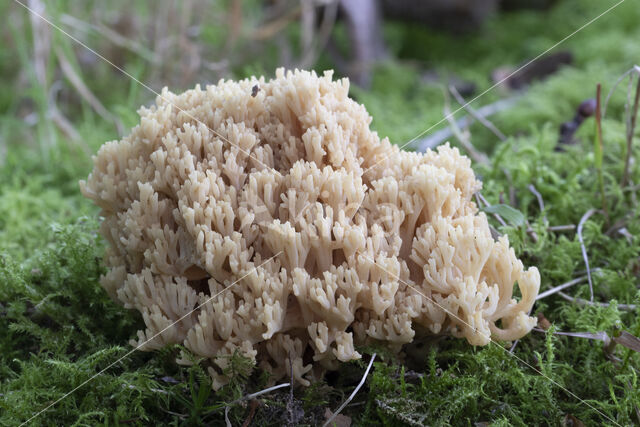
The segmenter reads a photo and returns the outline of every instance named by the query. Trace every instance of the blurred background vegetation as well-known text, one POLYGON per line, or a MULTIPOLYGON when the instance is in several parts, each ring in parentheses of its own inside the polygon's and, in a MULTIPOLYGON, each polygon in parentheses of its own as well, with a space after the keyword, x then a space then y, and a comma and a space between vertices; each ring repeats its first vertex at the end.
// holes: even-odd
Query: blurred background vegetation
MULTIPOLYGON (((91 156, 104 141, 118 139, 138 122, 137 107, 151 104, 164 86, 177 93, 196 85, 256 75, 272 76, 276 67, 330 69, 352 79, 351 96, 366 106, 373 119, 372 128, 408 150, 448 141, 473 155, 489 204, 507 203, 524 214, 528 225, 494 222, 497 231, 507 234, 524 263, 540 267, 544 291, 585 273, 576 227, 587 210, 602 207, 597 177, 603 176, 608 217, 594 215, 583 227, 600 305, 577 304, 575 298, 590 298, 587 283, 572 288, 573 302, 554 296, 539 302, 534 309, 553 324, 551 330, 640 334, 638 281, 640 245, 635 183, 640 181, 633 159, 629 184, 621 186, 630 117, 635 86, 634 73, 614 91, 603 122, 604 164, 599 168, 594 147, 594 118, 588 118, 560 145, 562 123, 571 123, 581 102, 594 97, 598 82, 606 95, 620 76, 640 62, 640 2, 626 0, 540 58, 541 54, 619 2, 610 0, 504 1, 427 0, 422 2, 301 0, 242 1, 238 0, 143 1, 11 0, 0 3, 0 170, 0 424, 17 426, 128 351, 127 342, 140 324, 140 317, 111 303, 97 283, 101 271, 102 242, 96 235, 98 209, 80 195, 77 183, 91 170, 91 156), (498 132, 475 120, 468 129, 454 122, 470 115, 465 100, 476 110, 492 111, 490 119, 498 132), (568 233, 552 232, 548 227, 566 225, 568 233), (544 201, 543 210, 531 185, 544 201)), ((533 331, 513 353, 554 380, 555 384, 498 348, 475 349, 450 338, 409 347, 407 361, 379 358, 366 385, 345 412, 343 423, 393 425, 535 425, 628 424, 640 422, 639 355, 626 347, 606 349, 601 341, 533 331), (590 404, 586 405, 564 391, 565 387, 590 404)), ((173 362, 177 348, 132 355, 33 421, 33 425, 156 424, 190 425, 223 423, 225 404, 264 387, 265 379, 238 360, 232 367, 246 373, 220 393, 211 393, 206 373, 197 367, 177 367, 173 362)), ((289 397, 288 390, 271 394, 255 405, 244 402, 229 406, 231 424, 317 424, 352 391, 367 365, 351 362, 337 375, 289 397)))

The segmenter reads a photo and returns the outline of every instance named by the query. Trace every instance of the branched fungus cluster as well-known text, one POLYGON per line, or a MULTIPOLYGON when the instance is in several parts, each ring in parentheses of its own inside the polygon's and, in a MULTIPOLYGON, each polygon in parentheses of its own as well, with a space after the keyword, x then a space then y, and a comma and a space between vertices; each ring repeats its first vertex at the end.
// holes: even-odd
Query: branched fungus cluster
POLYGON ((363 106, 348 98, 348 80, 333 81, 331 72, 319 77, 313 72, 278 70, 274 80, 224 81, 176 95, 165 89, 151 108, 140 108, 141 122, 122 140, 105 143, 95 158, 95 167, 81 191, 102 209, 102 232, 109 245, 105 256, 108 272, 100 281, 113 298, 142 313, 146 328, 133 343, 148 351, 176 342, 208 360, 215 388, 229 380, 222 374, 236 350, 272 373, 274 381, 292 372, 297 383, 305 384, 341 363, 361 357, 354 347, 376 341, 397 352, 421 330, 466 338, 472 345, 486 345, 491 339, 514 340, 529 332, 536 320, 528 316, 540 286, 537 268, 524 269, 505 237, 493 240, 486 218, 472 202, 472 194, 480 189, 468 159, 447 145, 422 154, 402 151, 369 129, 371 118, 363 106), (513 296, 516 283, 522 296, 518 302, 513 296))

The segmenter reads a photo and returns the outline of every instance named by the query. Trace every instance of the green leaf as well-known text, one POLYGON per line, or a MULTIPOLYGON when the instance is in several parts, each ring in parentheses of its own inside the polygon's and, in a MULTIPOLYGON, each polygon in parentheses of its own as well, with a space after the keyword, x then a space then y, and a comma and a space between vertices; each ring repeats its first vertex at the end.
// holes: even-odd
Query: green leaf
POLYGON ((497 204, 481 208, 481 210, 487 213, 500 215, 505 221, 514 226, 519 227, 525 224, 526 219, 523 213, 516 209, 508 205, 504 204, 497 204))

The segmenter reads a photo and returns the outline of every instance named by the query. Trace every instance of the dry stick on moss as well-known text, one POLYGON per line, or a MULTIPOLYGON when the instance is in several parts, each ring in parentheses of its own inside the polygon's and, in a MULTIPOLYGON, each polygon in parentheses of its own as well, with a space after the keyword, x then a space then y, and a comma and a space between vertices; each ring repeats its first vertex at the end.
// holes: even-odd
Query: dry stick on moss
MULTIPOLYGON (((576 303, 583 306, 587 305, 591 306, 604 307, 609 307, 611 303, 606 303, 589 301, 584 299, 570 296, 560 291, 558 294, 563 298, 568 301, 576 303)), ((630 311, 636 310, 637 306, 634 304, 617 304, 617 308, 621 310, 630 311)))
MULTIPOLYGON (((446 127, 435 132, 430 135, 412 142, 410 146, 416 147, 416 151, 423 152, 428 149, 432 149, 449 139, 453 134, 450 127, 446 127)), ((510 108, 518 101, 521 94, 513 97, 499 100, 475 110, 478 115, 485 118, 510 108)), ((467 129, 473 122, 473 118, 470 116, 465 116, 455 121, 457 125, 460 129, 467 129)))
POLYGON ((597 213, 601 213, 601 211, 592 208, 585 213, 580 220, 577 231, 577 235, 580 243, 582 255, 585 263, 590 292, 590 301, 594 302, 594 293, 592 281, 591 274, 587 252, 583 241, 582 232, 584 224, 593 214, 597 213))
MULTIPOLYGON (((607 333, 603 331, 595 333, 587 332, 572 332, 554 331, 550 333, 554 334, 553 335, 574 337, 579 338, 585 338, 585 339, 601 341, 607 343, 609 342, 609 338, 607 333)), ((550 331, 535 327, 531 330, 533 331, 546 334, 551 332, 550 331)))
MULTIPOLYGON (((56 80, 51 86, 48 95, 48 109, 47 114, 69 140, 76 143, 80 142, 82 139, 79 133, 70 121, 61 113, 57 107, 56 98, 58 93, 62 87, 62 83, 60 80, 56 80)), ((78 144, 89 156, 92 154, 88 147, 84 144, 78 144)))
POLYGON ((562 284, 550 289, 540 294, 536 297, 536 301, 545 298, 550 295, 557 293, 567 288, 583 282, 589 277, 585 275, 562 284))
POLYGON ((458 140, 460 144, 468 154, 469 156, 474 162, 482 164, 489 164, 489 159, 485 154, 475 149, 468 136, 463 133, 456 122, 450 109, 449 91, 443 90, 444 98, 444 114, 446 119, 449 123, 452 131, 454 135, 458 140))
POLYGON ((245 420, 242 425, 242 427, 248 427, 253 419, 255 415, 256 410, 260 403, 258 400, 252 400, 250 404, 250 412, 248 416, 245 420))
MULTIPOLYGON (((337 16, 339 2, 336 0, 331 0, 325 4, 321 23, 314 41, 312 37, 308 48, 304 48, 304 54, 299 63, 299 68, 310 68, 316 61, 320 52, 324 51, 334 28, 337 16)), ((313 33, 313 28, 316 24, 315 19, 311 20, 311 28, 307 30, 313 33)), ((313 3, 312 7, 314 10, 317 5, 313 3)), ((303 17, 305 12, 303 7, 303 17)), ((304 24, 302 28, 306 28, 304 24)), ((303 18, 303 24, 305 23, 303 18)))
POLYGON ((640 76, 640 66, 635 65, 623 74, 618 79, 614 84, 610 90, 605 100, 602 112, 602 117, 605 117, 609 101, 613 93, 619 84, 630 74, 636 74, 640 76))
POLYGON ((100 22, 96 25, 84 21, 68 14, 62 14, 60 17, 60 22, 88 35, 94 32, 105 38, 112 44, 118 47, 126 49, 138 56, 155 65, 161 65, 159 59, 155 54, 140 43, 132 39, 130 39, 118 33, 100 22))
POLYGON ((248 400, 252 400, 259 396, 273 391, 281 388, 288 387, 291 383, 284 383, 282 384, 276 385, 268 388, 245 396, 241 398, 231 402, 226 405, 225 410, 225 421, 227 426, 230 427, 232 425, 228 417, 228 412, 230 407, 235 404, 248 400))
POLYGON ((286 14, 266 23, 251 33, 248 37, 251 40, 263 41, 273 37, 288 26, 292 21, 296 20, 301 12, 301 5, 291 9, 286 14))
POLYGON ((603 165, 604 150, 603 146, 602 129, 601 83, 598 83, 596 90, 596 100, 595 123, 596 129, 594 149, 595 165, 597 170, 599 187, 601 195, 602 212, 605 217, 605 220, 608 225, 609 221, 609 217, 606 202, 606 197, 604 184, 603 165))
POLYGON ((638 75, 634 103, 629 119, 627 123, 627 150, 626 155, 624 172, 621 184, 620 186, 624 188, 627 184, 629 180, 629 170, 631 161, 632 153, 632 143, 634 135, 640 99, 640 75, 638 75))
POLYGON ((71 84, 85 101, 93 108, 93 110, 105 120, 114 123, 117 129, 118 133, 122 136, 124 133, 123 125, 117 117, 116 117, 107 110, 100 101, 91 91, 81 78, 76 72, 66 56, 58 46, 54 49, 58 59, 62 72, 71 84))
MULTIPOLYGON (((47 25, 43 25, 41 21, 33 14, 29 14, 32 32, 33 44, 33 58, 32 62, 33 72, 38 85, 40 85, 46 92, 48 85, 47 79, 48 69, 48 65, 50 62, 50 55, 52 35, 50 29, 47 25)), ((46 132, 42 139, 46 145, 52 146, 56 138, 51 126, 45 126, 46 132)), ((42 0, 29 0, 29 6, 39 13, 44 13, 45 6, 42 0)), ((50 107, 47 104, 47 109, 50 107)))
MULTIPOLYGON (((488 202, 482 195, 480 192, 475 193, 475 195, 479 206, 481 201, 485 206, 489 207, 490 206, 491 206, 488 202)), ((507 225, 503 218, 498 214, 493 214, 494 217, 501 225, 506 227, 507 225)))
POLYGON ((343 403, 324 424, 323 427, 327 427, 336 417, 348 404, 355 396, 364 383, 368 375, 374 361, 376 357, 376 353, 373 353, 370 360, 366 370, 360 382, 349 397, 343 403))
POLYGON ((506 168, 502 168, 502 170, 506 177, 509 185, 509 189, 508 191, 509 197, 509 201, 511 206, 516 207, 517 205, 516 194, 515 189, 513 185, 513 181, 511 172, 507 169, 506 168))
POLYGON ((546 216, 545 209, 544 201, 542 195, 541 195, 533 184, 530 184, 528 187, 529 191, 534 194, 538 202, 539 208, 541 213, 543 213, 543 219, 545 226, 548 225, 548 220, 546 216))
POLYGON ((506 136, 490 121, 485 117, 480 114, 463 98, 454 85, 449 85, 449 90, 456 100, 469 114, 471 116, 483 125, 488 129, 502 141, 506 140, 506 136))
POLYGON ((294 396, 293 392, 294 376, 293 363, 290 354, 288 359, 290 366, 290 387, 289 396, 286 407, 287 409, 287 417, 288 415, 287 424, 290 425, 295 425, 294 414, 294 396))
POLYGON ((557 232, 572 231, 576 229, 576 226, 573 224, 569 224, 567 225, 550 226, 546 229, 551 232, 557 232))
MULTIPOLYGON (((484 198, 479 192, 474 194, 476 199, 476 203, 479 208, 483 202, 487 206, 489 206, 488 202, 484 198)), ((490 231, 493 239, 497 241, 500 237, 501 233, 492 226, 494 225, 489 224, 490 231)), ((502 218, 497 214, 492 214, 496 219, 502 226, 506 226, 506 224, 502 218)))

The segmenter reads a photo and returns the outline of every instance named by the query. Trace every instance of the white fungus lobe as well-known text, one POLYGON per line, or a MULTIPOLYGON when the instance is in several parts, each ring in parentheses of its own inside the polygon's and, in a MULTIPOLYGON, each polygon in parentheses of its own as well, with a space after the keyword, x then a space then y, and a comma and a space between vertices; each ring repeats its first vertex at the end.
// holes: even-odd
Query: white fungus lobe
POLYGON ((363 106, 348 98, 348 80, 332 81, 332 73, 277 70, 275 80, 251 79, 224 82, 175 95, 165 88, 153 107, 140 109, 141 122, 123 140, 104 143, 94 160, 94 170, 81 186, 82 192, 102 209, 101 232, 109 244, 104 259, 109 270, 100 283, 117 302, 141 312, 147 328, 131 343, 149 351, 175 342, 206 358, 216 389, 229 380, 222 374, 236 350, 270 372, 274 381, 293 373, 295 382, 306 385, 340 363, 361 357, 354 347, 380 341, 396 352, 414 339, 417 330, 466 338, 473 345, 487 345, 491 339, 514 340, 528 333, 537 321, 528 315, 538 292, 540 278, 536 267, 525 270, 504 236, 494 242, 485 216, 472 201, 472 195, 481 188, 466 157, 447 145, 425 153, 404 152, 369 129, 371 118, 363 106), (521 296, 519 302, 513 297, 516 285, 521 296))

